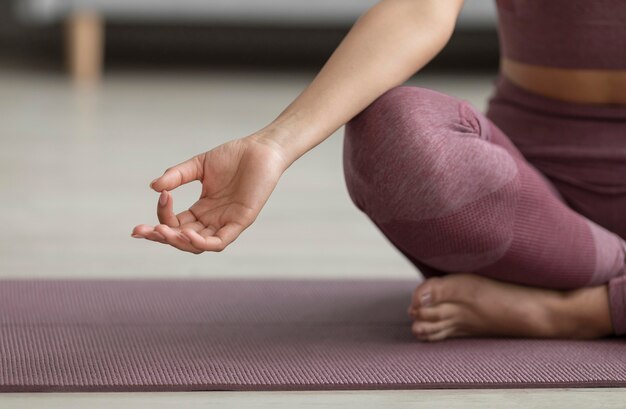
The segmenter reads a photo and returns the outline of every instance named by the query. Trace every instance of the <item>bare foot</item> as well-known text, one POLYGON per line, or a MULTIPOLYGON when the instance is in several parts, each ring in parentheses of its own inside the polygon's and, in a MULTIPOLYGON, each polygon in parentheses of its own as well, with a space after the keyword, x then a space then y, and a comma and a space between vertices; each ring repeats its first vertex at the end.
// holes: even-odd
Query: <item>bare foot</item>
POLYGON ((560 291, 521 286, 497 281, 472 274, 455 274, 442 277, 435 277, 426 280, 415 289, 409 314, 414 321, 412 331, 420 341, 434 341, 459 337, 486 336, 583 339, 599 338, 613 334, 606 286, 591 287, 569 291, 560 291))

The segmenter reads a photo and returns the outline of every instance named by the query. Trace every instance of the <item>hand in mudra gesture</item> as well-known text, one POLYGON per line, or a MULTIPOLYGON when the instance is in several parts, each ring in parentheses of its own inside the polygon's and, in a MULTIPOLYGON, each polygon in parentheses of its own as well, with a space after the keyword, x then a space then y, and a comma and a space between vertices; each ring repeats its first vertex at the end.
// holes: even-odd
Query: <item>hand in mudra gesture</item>
POLYGON ((226 143, 166 170, 164 174, 150 184, 151 188, 160 193, 157 207, 157 214, 160 224, 155 227, 143 224, 135 227, 132 234, 135 238, 144 238, 173 246, 181 250, 197 254, 207 251, 221 251, 232 242, 254 221, 275 187, 281 175, 287 167, 286 161, 277 148, 252 137, 248 137, 226 143), (176 215, 173 210, 173 198, 170 191, 194 180, 202 181, 202 190, 199 199, 188 209, 176 215))

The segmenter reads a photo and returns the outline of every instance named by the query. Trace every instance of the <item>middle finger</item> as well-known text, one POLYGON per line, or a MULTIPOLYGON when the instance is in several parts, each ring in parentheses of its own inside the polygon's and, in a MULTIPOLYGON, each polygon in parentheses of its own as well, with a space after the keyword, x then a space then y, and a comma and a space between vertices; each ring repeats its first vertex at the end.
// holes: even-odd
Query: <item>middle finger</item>
POLYGON ((167 243, 181 250, 190 252, 198 254, 203 251, 193 246, 189 240, 178 231, 169 227, 169 226, 162 224, 155 227, 156 231, 163 235, 167 243))

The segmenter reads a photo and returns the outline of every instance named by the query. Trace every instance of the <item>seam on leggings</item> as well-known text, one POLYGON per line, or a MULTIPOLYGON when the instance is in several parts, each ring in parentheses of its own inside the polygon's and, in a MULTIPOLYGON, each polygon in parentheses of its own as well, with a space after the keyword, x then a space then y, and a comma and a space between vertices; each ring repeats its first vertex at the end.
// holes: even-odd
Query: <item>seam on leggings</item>
POLYGON ((460 100, 459 107, 459 118, 462 125, 469 127, 478 138, 483 140, 490 141, 490 127, 487 119, 468 102, 464 100, 460 100))
POLYGON ((622 268, 620 272, 620 276, 626 276, 626 242, 625 240, 620 238, 621 240, 621 245, 623 252, 623 261, 622 268))

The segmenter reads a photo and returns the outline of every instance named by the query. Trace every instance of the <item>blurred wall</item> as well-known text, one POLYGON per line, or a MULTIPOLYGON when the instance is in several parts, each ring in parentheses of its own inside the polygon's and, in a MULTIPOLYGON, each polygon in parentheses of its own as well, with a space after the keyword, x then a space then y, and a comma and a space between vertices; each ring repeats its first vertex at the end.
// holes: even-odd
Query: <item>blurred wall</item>
MULTIPOLYGON (((226 23, 198 24, 141 22, 135 23, 114 22, 107 23, 106 46, 106 70, 112 70, 139 67, 143 69, 164 69, 170 68, 203 69, 222 66, 234 66, 275 69, 280 68, 319 69, 349 29, 349 24, 329 25, 325 27, 278 27, 265 24, 240 24, 226 23)), ((50 70, 63 70, 63 25, 58 22, 42 25, 25 24, 14 19, 10 2, 0 0, 0 64, 16 63, 35 66, 50 70)), ((498 46, 495 28, 488 24, 459 26, 446 49, 428 66, 426 70, 495 70, 498 62, 498 46)))

